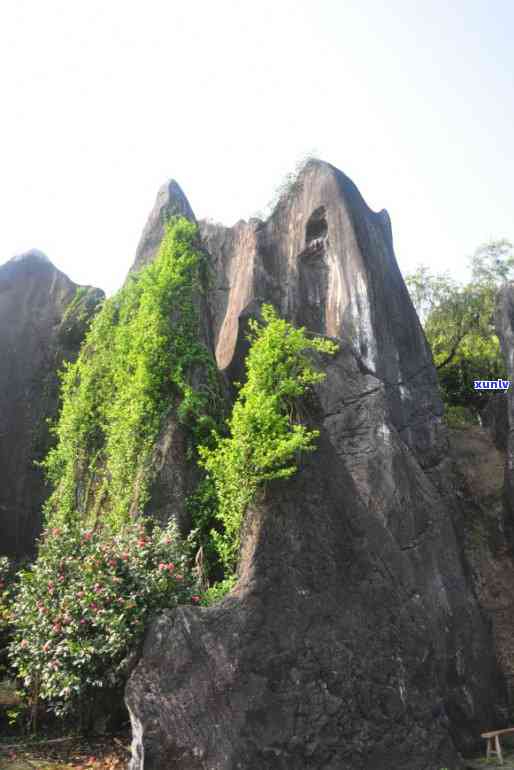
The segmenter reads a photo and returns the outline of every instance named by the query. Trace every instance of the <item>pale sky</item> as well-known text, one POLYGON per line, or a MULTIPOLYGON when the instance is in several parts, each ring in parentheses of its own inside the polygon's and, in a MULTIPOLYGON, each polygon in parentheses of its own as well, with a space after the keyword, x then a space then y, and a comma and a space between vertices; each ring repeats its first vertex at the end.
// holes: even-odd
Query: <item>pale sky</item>
POLYGON ((229 225, 263 208, 286 173, 309 151, 351 176, 371 208, 389 210, 398 260, 404 273, 421 261, 462 278, 466 257, 489 237, 514 239, 514 45, 514 3, 509 0, 309 0, 260 0, 256 4, 239 0, 144 0, 0 0, 0 263, 30 248, 40 249, 77 283, 93 284, 111 292, 122 285, 159 186, 172 176, 181 184, 198 218, 209 217, 229 225))

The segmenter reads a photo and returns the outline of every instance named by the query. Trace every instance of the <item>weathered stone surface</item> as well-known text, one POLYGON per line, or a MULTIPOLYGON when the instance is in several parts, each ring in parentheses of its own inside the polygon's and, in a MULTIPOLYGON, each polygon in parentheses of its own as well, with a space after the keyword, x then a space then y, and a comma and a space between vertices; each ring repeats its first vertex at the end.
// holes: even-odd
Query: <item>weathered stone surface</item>
POLYGON ((286 483, 274 483, 246 515, 236 589, 218 605, 207 609, 185 607, 163 614, 152 626, 125 693, 134 733, 131 770, 263 770, 435 770, 461 767, 457 752, 475 746, 480 730, 498 722, 494 707, 501 689, 489 628, 480 611, 454 521, 459 509, 449 488, 446 455, 447 440, 430 352, 395 262, 388 215, 371 213, 351 181, 329 165, 309 163, 294 191, 265 223, 239 223, 232 229, 202 223, 202 233, 216 269, 216 285, 210 297, 218 363, 230 377, 241 376, 245 319, 258 313, 260 301, 272 301, 286 318, 341 341, 338 357, 322 363, 327 374, 308 409, 312 425, 321 429, 318 451, 306 457, 297 476, 286 483))
POLYGON ((482 424, 490 433, 495 443, 496 448, 505 453, 507 449, 508 435, 508 414, 509 396, 508 392, 501 391, 497 392, 492 391, 488 394, 487 403, 481 413, 481 418, 482 424))
POLYGON ((58 372, 64 359, 70 360, 76 356, 89 319, 104 293, 86 286, 81 300, 70 307, 78 287, 62 273, 40 252, 34 250, 9 261, 0 267, 0 553, 17 557, 30 552, 41 527, 41 506, 48 492, 44 484, 42 471, 34 465, 34 460, 41 460, 49 447, 49 436, 46 418, 55 416, 58 400, 58 372))
POLYGON ((311 161, 305 168, 292 194, 284 199, 267 221, 239 222, 232 228, 201 222, 200 227, 207 249, 212 256, 217 278, 211 298, 217 361, 222 370, 230 364, 235 346, 240 312, 254 299, 270 300, 284 317, 313 331, 349 341, 364 371, 374 373, 386 385, 389 416, 405 442, 416 451, 425 466, 437 461, 445 447, 444 433, 441 428, 442 405, 436 389, 436 377, 430 352, 394 256, 390 222, 387 212, 374 213, 368 207, 354 184, 343 173, 326 163, 311 161))
POLYGON ((188 201, 177 182, 172 179, 162 186, 159 191, 153 208, 144 229, 137 249, 134 263, 131 270, 136 271, 145 265, 151 262, 156 255, 163 236, 165 223, 172 215, 181 215, 195 222, 195 217, 188 201))
POLYGON ((511 545, 514 546, 514 383, 514 283, 507 283, 499 291, 497 295, 495 318, 496 331, 500 341, 502 351, 506 364, 506 378, 512 382, 507 394, 506 421, 506 455, 504 493, 505 531, 511 545))

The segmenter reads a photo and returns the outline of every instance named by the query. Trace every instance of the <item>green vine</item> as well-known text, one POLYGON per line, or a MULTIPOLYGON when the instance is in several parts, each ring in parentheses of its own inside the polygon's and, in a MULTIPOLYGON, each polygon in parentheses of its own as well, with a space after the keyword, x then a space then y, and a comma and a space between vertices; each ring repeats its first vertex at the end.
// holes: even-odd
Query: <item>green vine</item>
POLYGON ((337 345, 328 339, 309 338, 304 328, 297 328, 279 317, 270 305, 264 305, 262 311, 264 325, 251 320, 249 338, 251 347, 246 360, 247 379, 240 391, 228 423, 229 436, 214 435, 214 445, 199 447, 200 458, 217 493, 218 503, 217 517, 223 525, 222 533, 211 529, 211 537, 225 567, 227 588, 231 587, 240 544, 240 529, 244 514, 260 487, 271 480, 289 478, 297 471, 296 459, 300 452, 313 451, 319 431, 309 429, 299 421, 298 407, 300 400, 313 385, 323 380, 326 374, 315 370, 307 353, 311 351, 332 355, 337 351, 337 345))
POLYGON ((205 439, 215 424, 211 416, 219 407, 217 375, 211 354, 201 342, 199 301, 205 282, 207 268, 204 255, 198 246, 198 228, 183 217, 169 222, 157 259, 132 277, 115 296, 105 301, 92 323, 77 361, 66 366, 62 375, 62 408, 54 431, 58 443, 43 463, 54 490, 46 505, 47 522, 53 526, 73 520, 78 515, 84 523, 95 524, 98 516, 116 528, 128 520, 131 511, 144 509, 149 497, 152 450, 166 415, 173 409, 182 424, 190 428, 193 444, 205 439))

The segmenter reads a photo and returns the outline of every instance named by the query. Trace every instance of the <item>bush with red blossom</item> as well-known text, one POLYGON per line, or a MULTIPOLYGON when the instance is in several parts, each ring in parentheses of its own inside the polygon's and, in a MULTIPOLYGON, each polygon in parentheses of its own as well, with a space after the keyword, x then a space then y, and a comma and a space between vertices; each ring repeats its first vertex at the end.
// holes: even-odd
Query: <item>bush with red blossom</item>
POLYGON ((200 601, 198 577, 190 567, 194 544, 194 531, 185 541, 181 539, 173 522, 163 528, 149 519, 142 518, 114 533, 100 527, 86 531, 72 524, 44 531, 41 539, 37 561, 19 575, 19 583, 11 611, 10 622, 14 632, 9 651, 11 663, 33 702, 42 698, 56 715, 64 715, 90 696, 95 688, 116 688, 123 684, 137 651, 150 616, 158 611, 200 601))

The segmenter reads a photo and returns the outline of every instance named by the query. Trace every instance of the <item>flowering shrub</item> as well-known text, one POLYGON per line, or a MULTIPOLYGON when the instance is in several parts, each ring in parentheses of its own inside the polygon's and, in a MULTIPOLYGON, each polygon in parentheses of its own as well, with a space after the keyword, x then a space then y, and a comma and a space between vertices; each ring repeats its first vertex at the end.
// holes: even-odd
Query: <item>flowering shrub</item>
POLYGON ((9 641, 11 633, 11 606, 13 586, 12 579, 13 578, 11 565, 7 557, 0 557, 0 681, 4 675, 8 664, 7 651, 9 641))
POLYGON ((14 633, 9 653, 13 667, 29 692, 32 700, 45 699, 56 715, 63 715, 91 696, 94 688, 120 686, 124 681, 150 615, 154 612, 186 603, 200 603, 197 577, 188 567, 194 543, 194 532, 182 542, 173 522, 163 529, 150 519, 140 519, 135 523, 125 525, 116 533, 100 528, 88 531, 71 524, 46 530, 41 539, 38 560, 20 575, 11 617, 14 633))

